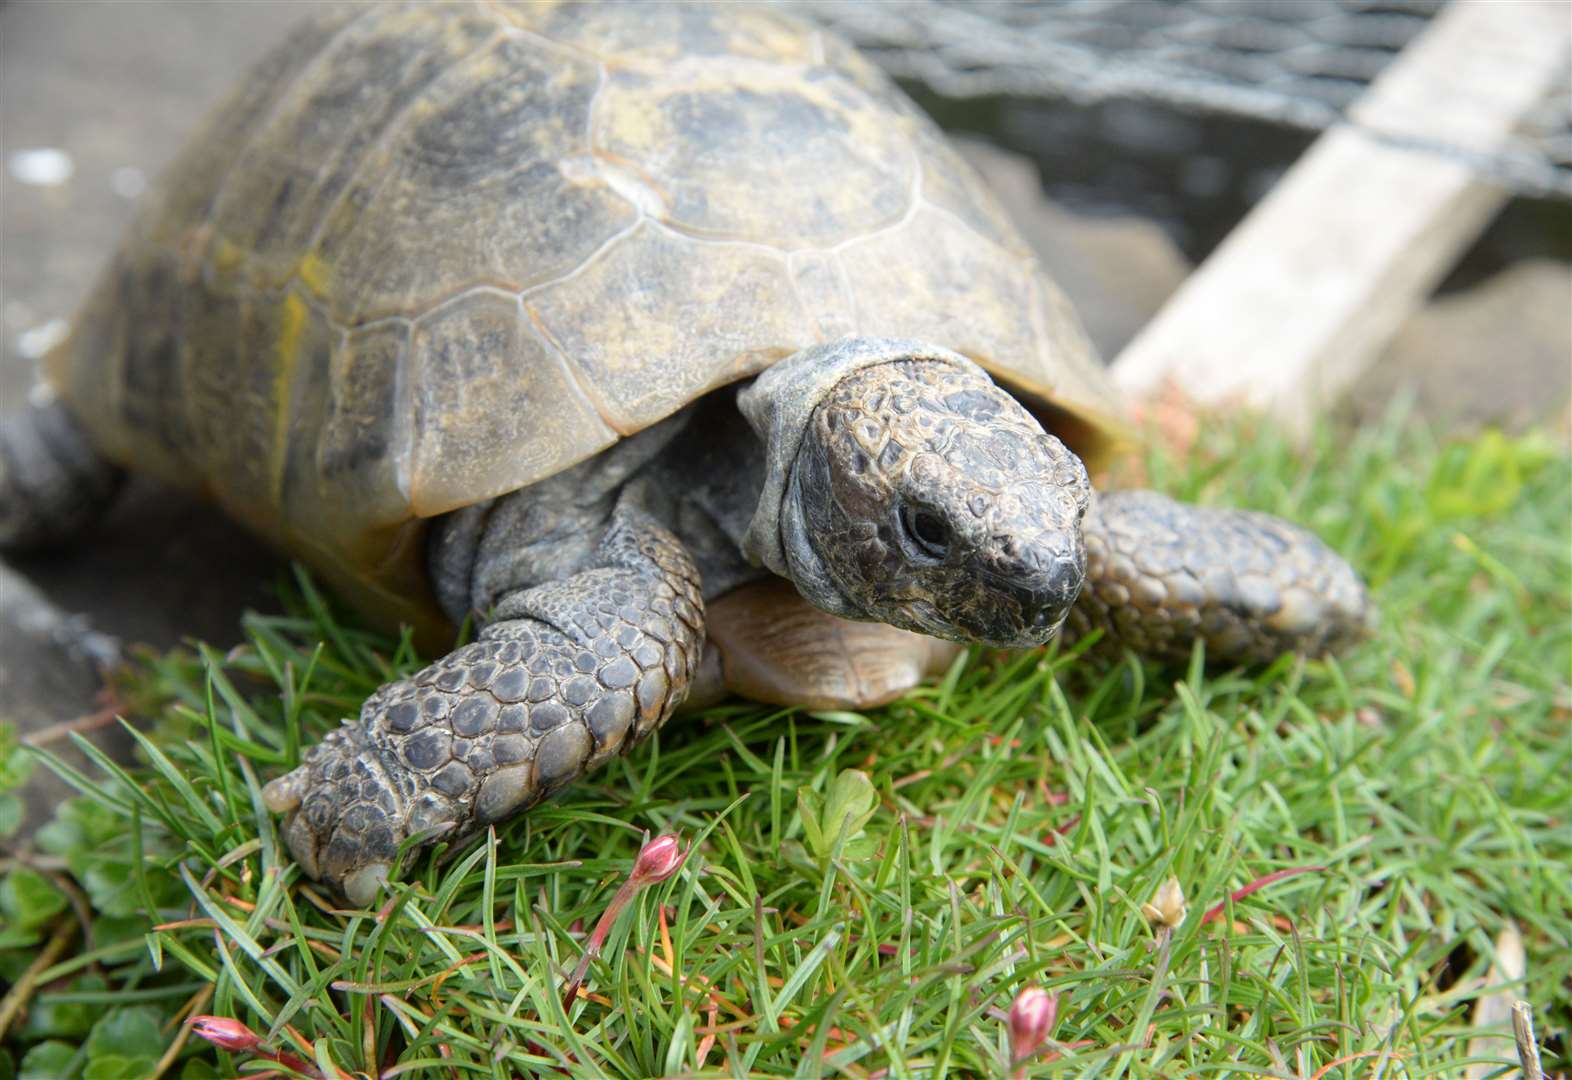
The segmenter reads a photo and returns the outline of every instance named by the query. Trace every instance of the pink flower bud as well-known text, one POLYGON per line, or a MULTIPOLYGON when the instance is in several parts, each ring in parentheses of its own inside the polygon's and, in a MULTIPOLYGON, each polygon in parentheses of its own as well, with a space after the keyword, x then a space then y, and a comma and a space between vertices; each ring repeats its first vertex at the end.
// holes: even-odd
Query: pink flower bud
POLYGON ((221 1048, 230 1051, 249 1051, 260 1045, 261 1038, 242 1022, 229 1018, 211 1015, 196 1015, 189 1020, 193 1032, 221 1048))
POLYGON ((646 843, 640 850, 628 881, 636 888, 660 882, 671 876, 681 867, 688 853, 682 848, 678 835, 664 834, 646 843))
POLYGON ((1049 993, 1039 987, 1033 986, 1022 990, 1012 1003, 1009 1014, 1011 1049, 1014 1060, 1018 1062, 1028 1057, 1039 1049, 1051 1033, 1056 1021, 1059 995, 1049 993))
POLYGON ((607 905, 590 936, 574 970, 564 985, 563 1008, 567 1009, 574 999, 587 972, 590 959, 598 953, 618 915, 642 887, 668 879, 680 868, 689 852, 681 847, 680 837, 673 834, 664 834, 645 843, 638 854, 628 876, 607 905))

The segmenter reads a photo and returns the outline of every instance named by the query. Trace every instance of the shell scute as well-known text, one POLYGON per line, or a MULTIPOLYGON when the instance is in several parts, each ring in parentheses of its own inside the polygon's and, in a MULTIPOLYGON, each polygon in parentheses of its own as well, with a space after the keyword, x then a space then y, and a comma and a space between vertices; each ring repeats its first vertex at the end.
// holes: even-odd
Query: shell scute
POLYGON ((175 242, 176 235, 207 219, 226 177, 231 174, 238 153, 231 133, 256 131, 273 112, 282 93, 295 84, 366 13, 348 8, 328 11, 317 18, 300 23, 279 46, 262 58, 226 101, 208 118, 200 134, 187 145, 170 169, 156 197, 160 211, 139 219, 139 241, 175 242))
POLYGON ((1030 309, 1032 264, 1001 248, 955 219, 925 204, 915 212, 910 228, 891 230, 849 243, 840 253, 857 299, 862 332, 885 336, 905 335, 941 344, 982 362, 996 365, 1005 358, 1034 353, 1031 323, 1023 315, 1030 309))
POLYGON ((479 282, 516 291, 568 274, 609 238, 632 223, 638 212, 599 178, 563 166, 588 154, 589 110, 601 77, 595 63, 550 52, 534 40, 509 38, 467 63, 442 90, 412 107, 400 139, 383 148, 379 167, 365 171, 363 191, 325 226, 317 251, 333 269, 333 305, 338 318, 351 324, 393 314, 415 315, 479 282))
POLYGON ((374 19, 360 19, 348 26, 316 60, 310 78, 301 78, 280 96, 267 118, 251 127, 211 213, 216 236, 245 255, 252 282, 263 288, 280 288, 291 276, 329 213, 357 175, 378 165, 378 143, 401 126, 407 109, 438 79, 498 33, 496 22, 477 13, 457 12, 445 20, 441 34, 416 32, 429 18, 416 7, 400 7, 374 19))
POLYGON ((897 222, 909 211, 916 196, 916 163, 906 131, 873 103, 837 78, 805 79, 802 70, 790 65, 693 60, 655 72, 614 70, 604 90, 595 132, 597 151, 629 165, 664 195, 669 225, 694 235, 750 241, 789 250, 826 247, 897 222))
POLYGON ((252 295, 231 304, 227 321, 221 304, 206 316, 209 336, 188 364, 190 405, 197 432, 195 454, 206 476, 221 479, 211 490, 227 511, 277 542, 288 545, 292 527, 289 506, 316 488, 318 479, 310 458, 318 419, 321 391, 340 332, 321 311, 292 289, 279 294, 252 295), (217 335, 230 335, 229 366, 214 363, 214 356, 225 355, 217 335))
POLYGON ((342 334, 331 351, 319 405, 321 412, 314 426, 302 425, 296 430, 300 453, 314 456, 303 469, 316 480, 315 484, 298 486, 288 514, 297 521, 320 522, 323 532, 354 532, 369 525, 394 527, 409 517, 408 474, 412 438, 409 402, 403 388, 410 361, 410 324, 403 320, 386 320, 342 334))
POLYGON ((409 341, 409 326, 400 319, 368 325, 347 335, 332 355, 327 410, 317 438, 316 466, 324 481, 356 487, 398 485, 398 460, 408 453, 407 436, 400 438, 407 426, 398 390, 409 341))
POLYGON ((415 323, 411 377, 414 437, 408 496, 414 512, 423 518, 515 489, 542 475, 549 475, 615 442, 618 435, 601 419, 562 363, 526 322, 516 297, 477 289, 415 323))
POLYGON ((783 258, 766 249, 743 244, 712 243, 685 237, 645 221, 582 272, 527 297, 525 305, 564 355, 583 372, 583 385, 593 387, 607 421, 624 434, 643 429, 711 389, 756 373, 777 359, 813 342, 812 321, 793 291, 783 258))
POLYGON ((191 452, 192 432, 187 410, 181 407, 187 357, 177 334, 179 308, 184 288, 173 262, 159 259, 150 265, 124 268, 118 275, 117 309, 128 323, 121 325, 119 336, 128 352, 119 384, 117 409, 128 428, 149 432, 162 451, 176 457, 191 452), (149 330, 140 334, 128 322, 132 317, 146 320, 149 330))

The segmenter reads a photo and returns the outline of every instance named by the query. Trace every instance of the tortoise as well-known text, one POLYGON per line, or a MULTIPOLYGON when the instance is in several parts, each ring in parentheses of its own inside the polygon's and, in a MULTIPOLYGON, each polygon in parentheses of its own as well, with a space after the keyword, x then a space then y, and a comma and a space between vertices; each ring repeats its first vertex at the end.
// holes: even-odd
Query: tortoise
POLYGON ((45 369, 46 387, 0 429, 0 546, 25 549, 88 527, 128 468, 204 491, 241 522, 310 565, 373 621, 413 628, 446 655, 412 677, 387 684, 263 794, 302 870, 364 904, 384 885, 401 843, 464 835, 528 807, 655 731, 679 708, 734 692, 778 703, 864 707, 890 700, 972 641, 1019 649, 1095 631, 1151 657, 1188 657, 1200 638, 1210 659, 1237 663, 1338 649, 1364 633, 1372 610, 1358 575, 1311 533, 1265 515, 1182 505, 1154 492, 1093 493, 1086 469, 1120 447, 1125 412, 1072 311, 984 188, 923 113, 843 42, 770 6, 639 3, 361 5, 308 21, 262 61, 175 163, 45 369), (478 638, 453 648, 454 627, 474 615, 478 638))

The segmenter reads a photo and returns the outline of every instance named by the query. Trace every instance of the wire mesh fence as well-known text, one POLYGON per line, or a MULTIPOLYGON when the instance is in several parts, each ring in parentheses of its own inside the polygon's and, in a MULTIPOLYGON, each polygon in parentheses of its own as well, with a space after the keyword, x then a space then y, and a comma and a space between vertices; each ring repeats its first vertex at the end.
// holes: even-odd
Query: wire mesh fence
MULTIPOLYGON (((1443 0, 874 0, 797 0, 794 5, 851 40, 897 77, 947 99, 1063 100, 1082 105, 1137 101, 1193 113, 1242 118, 1309 132, 1352 123, 1348 107, 1443 6, 1443 0)), ((1475 171, 1517 194, 1572 201, 1572 79, 1567 72, 1515 139, 1491 154, 1438 142, 1412 143, 1414 149, 1467 162, 1475 171)))

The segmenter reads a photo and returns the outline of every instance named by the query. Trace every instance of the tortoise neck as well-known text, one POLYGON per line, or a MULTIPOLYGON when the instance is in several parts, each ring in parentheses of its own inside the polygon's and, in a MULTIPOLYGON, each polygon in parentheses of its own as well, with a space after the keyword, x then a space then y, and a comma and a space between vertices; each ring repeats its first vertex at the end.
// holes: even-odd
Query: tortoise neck
MULTIPOLYGON (((682 435, 664 452, 655 467, 660 474, 654 486, 669 496, 665 515, 674 531, 690 545, 702 547, 722 542, 733 554, 737 553, 758 505, 766 471, 764 445, 737 410, 734 389, 726 388, 713 393, 690 407, 691 419, 682 435)), ((699 557, 701 572, 711 560, 699 557)), ((706 572, 706 588, 708 592, 710 572, 706 572)))

